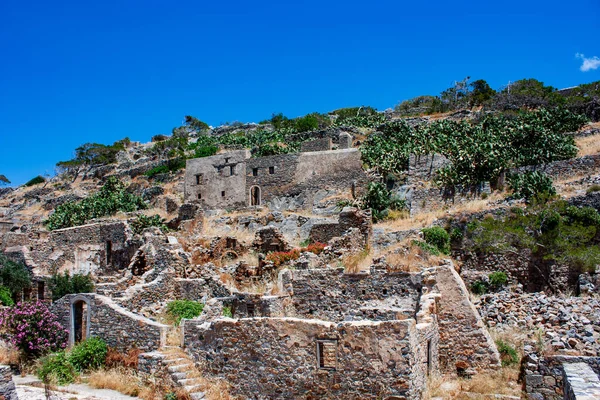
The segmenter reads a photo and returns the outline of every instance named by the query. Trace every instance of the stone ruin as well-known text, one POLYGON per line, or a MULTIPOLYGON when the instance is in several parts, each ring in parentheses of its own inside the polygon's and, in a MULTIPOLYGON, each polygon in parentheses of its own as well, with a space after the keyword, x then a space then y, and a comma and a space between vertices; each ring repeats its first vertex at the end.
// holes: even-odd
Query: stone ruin
POLYGON ((282 294, 269 296, 235 294, 231 297, 209 299, 202 315, 197 319, 184 321, 183 344, 188 352, 209 374, 235 382, 234 392, 259 398, 295 398, 301 396, 320 398, 396 398, 419 399, 429 375, 438 372, 466 375, 500 367, 499 356, 457 273, 450 267, 433 268, 423 273, 388 272, 374 267, 368 273, 348 274, 341 269, 285 270, 280 273, 278 283, 282 294), (229 307, 234 319, 222 317, 222 307, 229 307))

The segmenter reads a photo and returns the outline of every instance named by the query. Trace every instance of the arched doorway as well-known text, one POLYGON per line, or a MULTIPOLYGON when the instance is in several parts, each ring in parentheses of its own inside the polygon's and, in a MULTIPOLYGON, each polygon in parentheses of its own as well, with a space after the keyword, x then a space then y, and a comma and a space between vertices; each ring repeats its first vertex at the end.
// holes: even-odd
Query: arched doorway
POLYGON ((252 186, 250 192, 250 205, 253 206, 257 206, 261 205, 261 197, 260 188, 257 186, 252 186))
POLYGON ((89 337, 90 329, 90 308, 89 299, 83 296, 75 296, 71 301, 71 326, 69 332, 69 344, 72 345, 79 343, 89 337))

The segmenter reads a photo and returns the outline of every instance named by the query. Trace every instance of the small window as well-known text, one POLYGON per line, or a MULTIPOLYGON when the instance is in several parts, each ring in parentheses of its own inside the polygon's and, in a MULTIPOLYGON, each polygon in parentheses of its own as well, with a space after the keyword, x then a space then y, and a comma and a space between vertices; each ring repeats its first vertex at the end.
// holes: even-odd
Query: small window
POLYGON ((222 191, 221 194, 222 197, 225 197, 225 191, 222 191))
POLYGON ((225 163, 228 163, 230 159, 230 157, 225 157, 225 163))
POLYGON ((252 176, 258 176, 258 168, 253 168, 252 171, 252 176))
POLYGON ((318 340, 317 343, 317 362, 320 369, 335 370, 337 365, 337 340, 318 340))
POLYGON ((270 167, 269 168, 269 174, 274 174, 275 172, 275 168, 276 167, 272 166, 270 167))
POLYGON ((366 290, 364 289, 362 289, 362 295, 366 295, 366 290))
POLYGON ((199 174, 195 175, 196 179, 196 183, 197 185, 201 185, 203 182, 203 174, 199 174))
POLYGON ((230 176, 236 175, 235 174, 235 165, 231 165, 230 168, 230 176))
POLYGON ((255 309, 255 305, 252 303, 248 303, 247 306, 247 312, 249 317, 254 317, 255 309))
POLYGON ((44 300, 45 288, 45 282, 43 281, 39 281, 37 282, 38 296, 38 300, 44 300))
POLYGON ((106 241, 105 250, 105 258, 106 264, 107 266, 111 264, 112 262, 112 242, 110 241, 106 241))
POLYGON ((382 293, 383 291, 383 295, 387 295, 387 289, 383 289, 382 293))
POLYGON ((202 199, 202 195, 203 194, 199 193, 198 192, 197 197, 200 201, 202 199))

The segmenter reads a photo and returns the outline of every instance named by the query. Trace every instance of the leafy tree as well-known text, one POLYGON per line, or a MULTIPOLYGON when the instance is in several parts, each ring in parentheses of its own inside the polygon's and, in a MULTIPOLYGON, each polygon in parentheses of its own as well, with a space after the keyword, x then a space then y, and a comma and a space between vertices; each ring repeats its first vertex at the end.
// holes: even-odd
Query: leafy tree
POLYGON ((143 230, 149 227, 157 227, 164 231, 169 230, 165 224, 165 219, 156 214, 152 216, 147 216, 143 214, 139 214, 130 224, 132 229, 134 233, 141 234, 143 230))
POLYGON ((535 198, 554 196, 556 193, 552 179, 545 174, 538 171, 521 173, 509 176, 508 180, 509 186, 513 191, 512 197, 520 199, 520 198, 524 198, 528 203, 535 198))
POLYGON ((495 96, 492 103, 493 108, 504 110, 516 110, 522 108, 532 109, 545 107, 545 108, 557 106, 564 104, 565 100, 561 95, 557 93, 555 88, 551 86, 547 86, 542 82, 535 79, 522 79, 511 84, 495 96))
POLYGON ((185 124, 195 130, 200 131, 205 131, 210 129, 210 126, 206 123, 192 116, 187 115, 186 117, 185 115, 185 124))
POLYGON ((94 285, 93 280, 90 274, 75 274, 71 276, 69 272, 65 270, 64 274, 56 273, 51 277, 49 284, 53 301, 55 301, 69 294, 86 293, 92 293, 94 289, 94 285))
POLYGON ((176 300, 168 303, 167 306, 166 312, 170 319, 176 326, 180 324, 181 319, 190 319, 194 318, 198 316, 203 312, 204 304, 195 301, 185 300, 176 300))
POLYGON ((469 106, 477 106, 482 105, 492 99, 496 92, 494 89, 492 89, 486 81, 482 79, 480 79, 471 83, 470 86, 471 90, 469 94, 469 106))
POLYGON ((450 254, 450 236, 446 230, 440 227, 422 228, 423 237, 426 243, 436 247, 441 253, 446 254, 450 254))
POLYGON ((75 149, 75 157, 70 160, 58 162, 56 165, 60 172, 71 173, 78 171, 80 167, 89 166, 95 166, 115 163, 117 153, 125 149, 130 143, 130 139, 126 137, 126 138, 115 142, 111 145, 107 145, 96 143, 86 143, 75 149))
POLYGON ((25 265, 13 261, 3 255, 0 255, 0 284, 9 290, 13 299, 16 299, 19 294, 25 289, 31 287, 31 279, 29 271, 25 265))
POLYGON ((0 185, 6 185, 11 183, 11 181, 4 175, 0 174, 0 185))

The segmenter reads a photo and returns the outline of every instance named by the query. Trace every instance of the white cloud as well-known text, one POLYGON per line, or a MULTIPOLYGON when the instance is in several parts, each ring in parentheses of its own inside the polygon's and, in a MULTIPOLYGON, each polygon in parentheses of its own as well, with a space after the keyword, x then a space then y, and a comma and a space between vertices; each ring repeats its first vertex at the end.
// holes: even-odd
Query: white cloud
POLYGON ((583 62, 579 69, 583 72, 586 72, 591 70, 595 70, 599 68, 600 68, 600 58, 596 57, 596 56, 589 58, 585 57, 584 54, 578 53, 575 54, 576 58, 580 58, 583 62))

